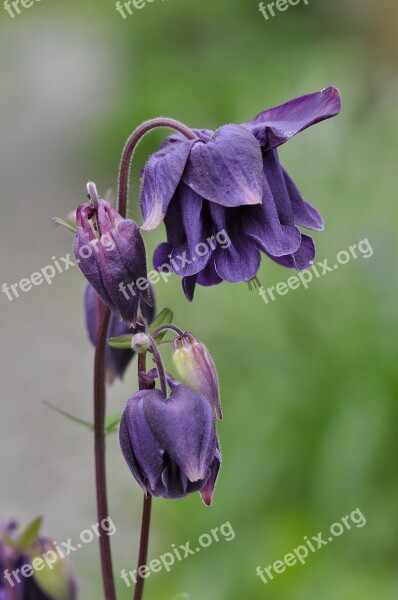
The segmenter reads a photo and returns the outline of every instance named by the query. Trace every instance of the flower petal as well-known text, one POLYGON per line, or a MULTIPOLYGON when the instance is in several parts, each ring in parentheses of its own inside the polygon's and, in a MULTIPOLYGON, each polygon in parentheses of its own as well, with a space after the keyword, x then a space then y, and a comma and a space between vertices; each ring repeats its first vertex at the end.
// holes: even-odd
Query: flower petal
POLYGON ((274 256, 281 256, 292 253, 298 250, 301 242, 301 234, 297 227, 291 224, 281 224, 272 193, 267 179, 264 176, 263 185, 263 201, 261 206, 247 207, 240 209, 242 213, 242 217, 245 232, 253 239, 257 242, 258 247, 262 250, 274 256))
POLYGON ((281 257, 276 257, 269 255, 270 258, 280 265, 298 270, 304 270, 308 269, 312 266, 315 255, 315 246, 312 238, 306 235, 302 234, 300 248, 293 254, 281 257))
POLYGON ((290 198, 285 181, 277 150, 275 149, 263 153, 263 170, 273 197, 278 214, 281 225, 294 225, 294 220, 293 211, 290 198))
POLYGON ((152 390, 146 390, 135 393, 129 400, 122 417, 120 428, 120 443, 123 454, 128 465, 132 473, 138 482, 145 491, 149 491, 155 489, 164 467, 162 449, 146 419, 144 409, 145 403, 148 398, 156 399, 163 403, 163 396, 159 390, 156 389, 152 390))
POLYGON ((204 269, 198 274, 197 283, 203 286, 207 287, 219 284, 223 281, 217 272, 215 268, 215 264, 213 258, 209 262, 204 269))
POLYGON ((182 180, 200 196, 212 202, 228 207, 261 203, 262 189, 262 165, 261 150, 259 144, 247 129, 239 125, 228 125, 217 130, 209 142, 196 141, 192 148, 182 180))
POLYGON ((191 275, 193 276, 183 277, 182 281, 182 285, 184 293, 188 301, 192 302, 193 299, 196 286, 197 278, 198 280, 198 275, 191 275))
POLYGON ((227 232, 232 244, 228 247, 222 248, 218 245, 214 252, 214 258, 215 270, 221 279, 234 283, 251 280, 257 274, 261 261, 261 257, 255 241, 253 240, 242 231, 242 224, 235 209, 227 209, 216 204, 211 204, 210 209, 211 215, 217 231, 223 230, 227 232))
POLYGON ((293 209, 294 220, 296 224, 309 229, 318 230, 323 230, 324 224, 321 214, 310 204, 303 199, 297 187, 285 169, 282 168, 286 185, 293 209))
POLYGON ((220 469, 221 465, 221 454, 220 454, 218 442, 217 443, 216 452, 210 471, 210 475, 207 481, 201 489, 200 494, 204 503, 208 506, 211 505, 218 473, 220 469))
POLYGON ((163 219, 180 180, 193 145, 195 140, 187 140, 168 145, 151 156, 146 165, 144 171, 144 177, 140 203, 141 207, 141 211, 144 221, 142 228, 144 230, 151 230, 156 228, 163 219))
POLYGON ((169 398, 165 399, 159 395, 152 394, 145 396, 144 407, 145 416, 156 438, 167 453, 192 483, 205 478, 214 455, 216 439, 214 420, 211 406, 207 399, 203 396, 182 385, 177 385, 173 390, 169 398))
POLYGON ((173 270, 177 275, 184 276, 189 276, 200 272, 207 264, 212 254, 212 250, 205 241, 209 232, 210 235, 209 218, 206 219, 206 213, 203 199, 195 192, 181 181, 179 189, 181 216, 182 223, 181 224, 185 234, 185 241, 174 248, 171 258, 171 262, 173 266, 173 270))
POLYGON ((340 94, 337 88, 330 87, 319 92, 314 93, 297 98, 274 108, 262 112, 249 123, 244 124, 252 133, 256 138, 264 150, 275 148, 285 142, 298 133, 319 122, 337 115, 341 110, 340 94))

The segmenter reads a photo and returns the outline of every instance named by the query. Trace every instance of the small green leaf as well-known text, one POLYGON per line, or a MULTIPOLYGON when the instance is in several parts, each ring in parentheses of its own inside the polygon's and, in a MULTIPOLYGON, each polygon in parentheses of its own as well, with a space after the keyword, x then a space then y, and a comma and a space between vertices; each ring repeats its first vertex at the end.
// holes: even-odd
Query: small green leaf
POLYGON ((61 218, 57 217, 55 218, 52 219, 52 220, 54 224, 59 225, 73 232, 74 233, 76 233, 76 227, 71 223, 61 218))
POLYGON ((107 434, 115 433, 118 429, 119 425, 122 415, 122 413, 112 413, 108 415, 107 416, 105 422, 105 430, 107 434))
POLYGON ((108 345, 114 348, 119 349, 131 349, 131 347, 132 339, 133 335, 123 335, 125 336, 121 336, 108 339, 108 345))
MULTIPOLYGON (((150 332, 152 332, 161 325, 167 324, 171 324, 174 316, 172 311, 169 308, 165 307, 155 318, 150 327, 150 332)), ((166 334, 168 330, 166 330, 159 333, 156 337, 156 342, 160 342, 166 334)))
POLYGON ((31 522, 25 529, 15 543, 18 548, 24 551, 26 551, 33 545, 37 538, 42 524, 42 517, 38 517, 31 522))
POLYGON ((94 428, 93 424, 89 422, 79 418, 67 412, 53 404, 47 401, 43 401, 44 404, 49 407, 56 412, 67 418, 73 422, 83 426, 87 428, 93 432, 94 428))
POLYGON ((174 597, 172 600, 189 600, 190 597, 189 594, 185 593, 183 593, 174 597))

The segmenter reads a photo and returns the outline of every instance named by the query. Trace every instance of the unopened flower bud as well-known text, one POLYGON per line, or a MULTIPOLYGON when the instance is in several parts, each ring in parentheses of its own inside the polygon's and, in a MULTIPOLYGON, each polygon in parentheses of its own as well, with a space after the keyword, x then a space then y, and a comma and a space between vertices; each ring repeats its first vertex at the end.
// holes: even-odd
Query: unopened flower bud
POLYGON ((137 333, 132 337, 131 346, 133 350, 139 353, 144 353, 148 351, 150 347, 150 338, 144 333, 137 333))
POLYGON ((173 342, 173 363, 180 379, 184 385, 197 392, 205 396, 210 402, 213 407, 216 417, 222 420, 222 412, 220 402, 220 394, 217 371, 213 360, 205 345, 198 340, 192 333, 187 332, 181 336, 176 337, 173 342))
POLYGON ((88 202, 77 207, 76 218, 77 227, 74 246, 76 260, 82 272, 102 300, 118 318, 123 319, 128 326, 135 325, 141 297, 151 307, 152 299, 148 289, 145 246, 139 228, 134 221, 123 218, 112 206, 109 202, 99 199, 94 206, 88 202))

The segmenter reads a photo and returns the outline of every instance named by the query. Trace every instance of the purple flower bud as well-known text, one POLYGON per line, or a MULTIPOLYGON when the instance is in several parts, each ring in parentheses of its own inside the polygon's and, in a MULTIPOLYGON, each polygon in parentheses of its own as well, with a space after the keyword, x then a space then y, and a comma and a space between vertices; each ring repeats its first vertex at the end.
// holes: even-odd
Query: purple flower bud
POLYGON ((77 227, 74 246, 75 257, 83 274, 103 301, 112 311, 116 316, 124 320, 127 325, 135 325, 140 297, 150 306, 152 302, 148 287, 145 246, 139 229, 134 221, 122 218, 109 202, 100 199, 96 207, 88 203, 78 206, 76 215, 77 227))
MULTIPOLYGON (((135 352, 131 349, 116 349, 107 345, 106 349, 105 360, 106 370, 108 383, 113 383, 116 377, 122 379, 127 368, 134 356, 135 352)), ((90 341, 95 345, 97 337, 97 331, 100 320, 101 312, 104 308, 104 305, 92 286, 88 284, 85 289, 84 300, 87 329, 90 341)), ((119 319, 112 313, 110 319, 107 335, 108 339, 114 337, 137 333, 144 328, 139 325, 132 329, 119 319)), ((142 316, 148 325, 152 322, 155 315, 155 304, 153 290, 150 289, 152 297, 152 306, 148 306, 141 298, 140 307, 142 316)))
POLYGON ((208 482, 209 478, 216 478, 218 469, 214 465, 220 462, 214 419, 210 405, 205 397, 180 384, 172 385, 171 395, 167 398, 157 389, 139 391, 129 399, 121 421, 120 432, 120 444, 125 459, 133 475, 146 494, 172 499, 184 497, 192 492, 204 490, 205 502, 210 503, 214 481, 208 482))
POLYGON ((187 332, 182 336, 176 337, 173 342, 173 362, 179 377, 184 385, 205 396, 210 402, 214 409, 215 414, 217 418, 222 419, 222 413, 220 401, 220 392, 217 371, 213 360, 205 345, 198 340, 192 333, 187 332))

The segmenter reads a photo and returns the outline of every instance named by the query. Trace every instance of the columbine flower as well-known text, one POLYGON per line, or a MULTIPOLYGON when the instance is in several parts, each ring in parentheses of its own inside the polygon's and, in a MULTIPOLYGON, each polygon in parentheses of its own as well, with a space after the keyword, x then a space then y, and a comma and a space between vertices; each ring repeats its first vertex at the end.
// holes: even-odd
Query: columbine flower
POLYGON ((12 522, 4 525, 0 524, 0 600, 77 600, 77 585, 71 562, 67 559, 60 556, 54 542, 48 538, 38 537, 31 539, 32 530, 27 534, 31 526, 21 535, 17 535, 18 523, 12 522), (51 564, 42 558, 46 555, 51 564))
POLYGON ((217 418, 222 419, 222 412, 220 402, 220 393, 217 370, 214 362, 210 354, 205 345, 196 338, 192 333, 186 332, 184 335, 178 336, 173 340, 173 362, 179 377, 184 385, 205 396, 211 404, 217 418))
MULTIPOLYGON (((86 323, 89 339, 94 346, 96 345, 98 328, 100 321, 101 312, 105 307, 98 295, 90 284, 87 284, 84 296, 86 323)), ((118 349, 111 347, 107 344, 105 352, 105 365, 108 383, 113 383, 116 377, 122 379, 125 372, 135 353, 132 349, 118 349)), ((107 339, 131 334, 138 333, 145 328, 138 324, 132 329, 119 319, 112 313, 109 322, 107 335, 107 339)), ((141 300, 140 305, 141 315, 148 326, 151 324, 155 315, 155 304, 152 286, 150 286, 150 292, 152 300, 152 305, 150 306, 141 300)))
POLYGON ((109 307, 116 316, 124 320, 127 325, 135 324, 139 304, 141 296, 150 306, 151 300, 148 290, 149 283, 147 279, 146 256, 144 243, 138 227, 134 221, 122 218, 109 202, 100 199, 96 207, 89 203, 82 204, 78 207, 76 216, 77 228, 74 246, 74 251, 76 259, 82 272, 105 304, 109 307), (126 285, 131 292, 127 294, 126 285))
POLYGON ((164 497, 170 499, 181 498, 193 492, 200 491, 203 499, 208 506, 211 502, 215 483, 221 460, 216 434, 214 419, 209 401, 203 396, 171 379, 169 382, 172 392, 167 398, 157 389, 139 391, 130 398, 122 417, 120 428, 120 444, 125 459, 133 475, 146 494, 164 497))
POLYGON ((156 228, 164 219, 168 242, 159 245, 155 252, 154 265, 159 269, 167 265, 170 269, 183 277, 183 287, 188 299, 192 300, 196 283, 207 286, 216 284, 224 280, 234 283, 250 280, 256 276, 260 265, 260 250, 282 265, 300 270, 309 267, 313 260, 315 251, 312 238, 301 233, 297 226, 318 230, 323 229, 323 221, 318 211, 303 199, 293 181, 279 162, 277 147, 298 133, 314 124, 338 114, 340 110, 340 97, 337 88, 329 88, 320 92, 298 98, 280 106, 261 113, 249 123, 227 125, 214 132, 207 130, 193 130, 199 139, 189 141, 179 134, 166 138, 159 151, 150 158, 145 167, 141 200, 141 209, 144 220, 143 229, 150 230, 156 228), (221 231, 226 231, 232 243, 228 248, 210 245, 210 251, 200 256, 195 249, 221 231))

